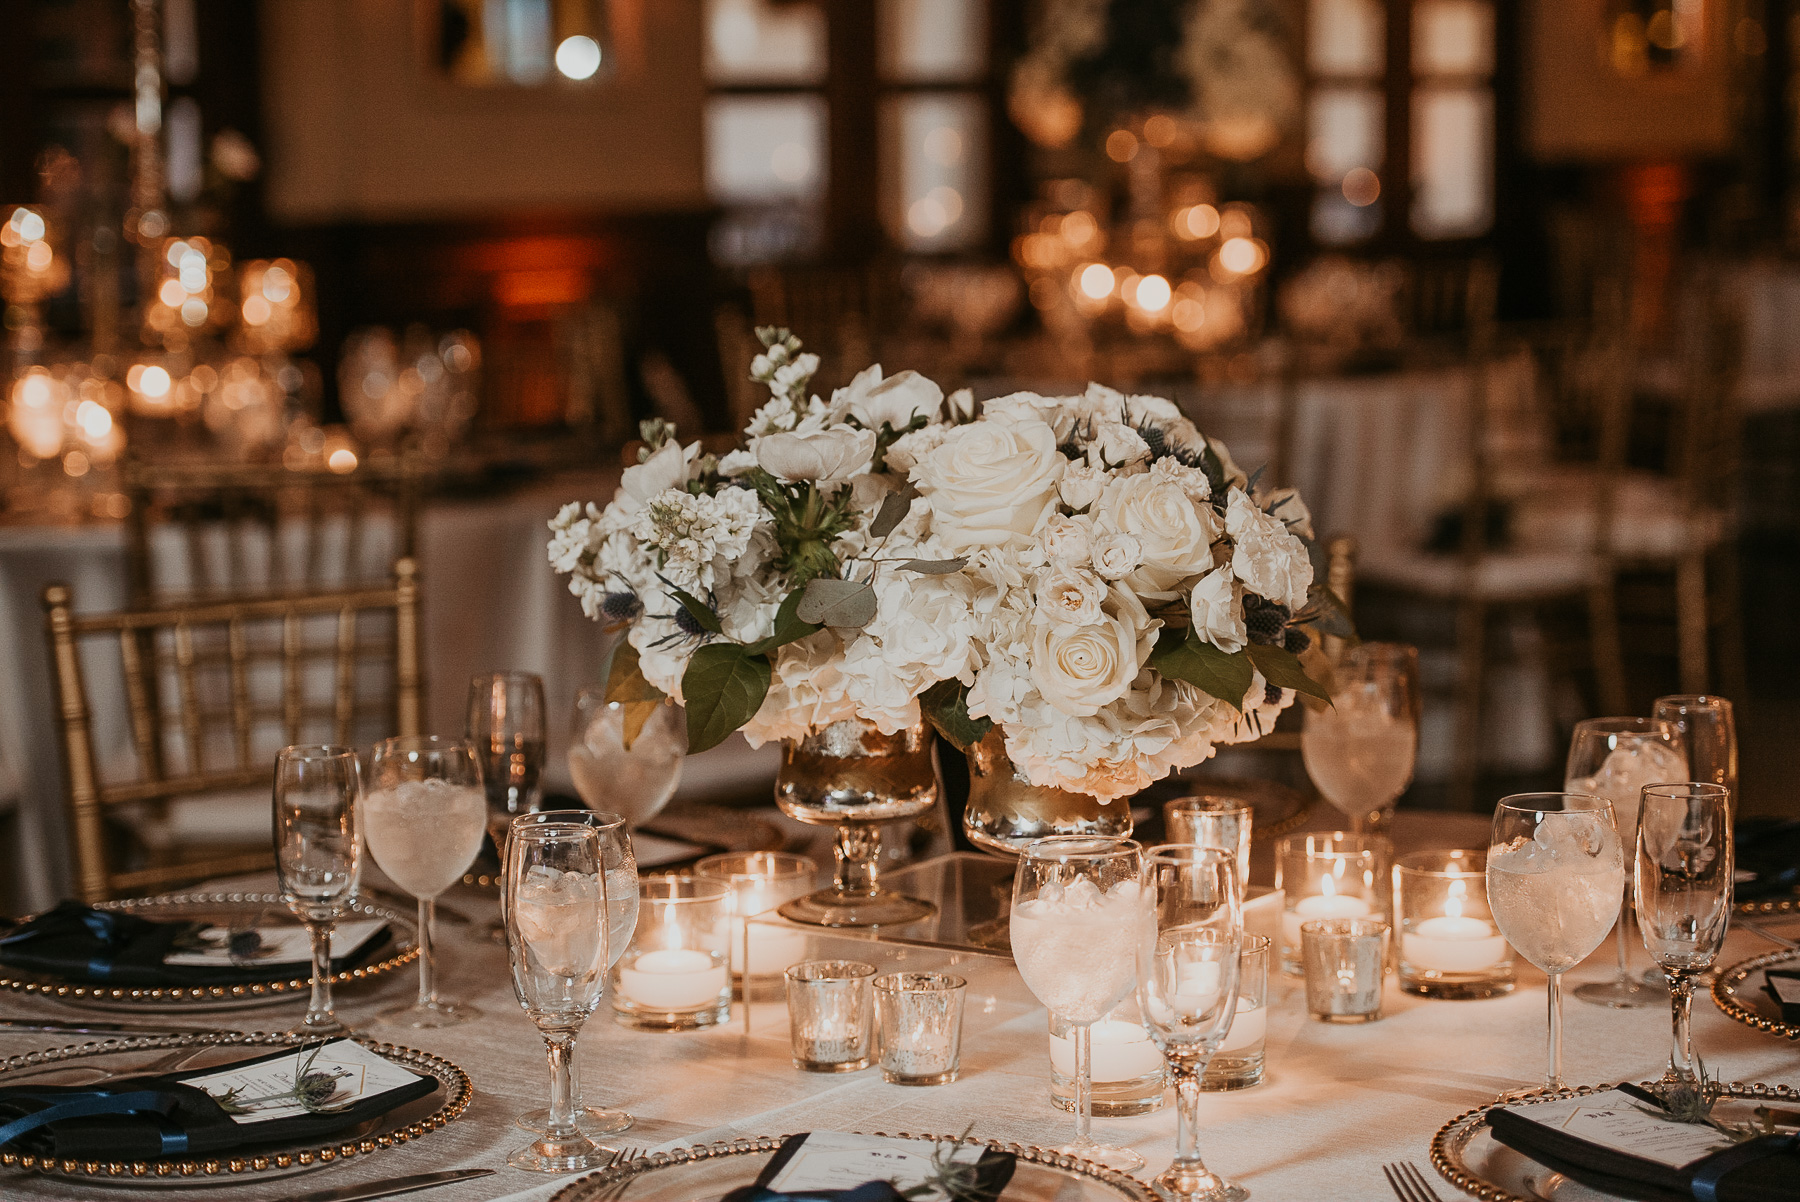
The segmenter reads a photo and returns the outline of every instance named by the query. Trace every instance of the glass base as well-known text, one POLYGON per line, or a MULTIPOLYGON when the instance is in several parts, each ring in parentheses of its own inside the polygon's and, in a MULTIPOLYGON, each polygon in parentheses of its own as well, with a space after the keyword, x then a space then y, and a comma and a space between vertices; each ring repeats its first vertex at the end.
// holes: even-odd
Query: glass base
POLYGON ((317 1038, 334 1038, 352 1035, 351 1029, 339 1019, 335 1012, 330 1012, 323 1021, 314 1023, 303 1020, 285 1033, 310 1039, 317 1038))
POLYGON ((507 1161, 512 1167, 533 1172, 563 1174, 600 1169, 613 1162, 617 1154, 583 1137, 570 1140, 555 1141, 543 1139, 509 1154, 507 1161))
POLYGON ((937 914, 937 908, 933 903, 894 892, 879 889, 872 895, 840 893, 834 890, 824 890, 784 903, 777 911, 781 917, 797 923, 829 927, 866 927, 900 925, 919 921, 937 914))
POLYGON ((791 1058, 794 1067, 802 1071, 817 1073, 833 1074, 860 1071, 869 1067, 873 1061, 868 1056, 855 1060, 826 1062, 805 1060, 798 1057, 791 1058))
POLYGON ((1058 1153, 1087 1160, 1119 1172, 1132 1173, 1143 1167, 1145 1162, 1142 1156, 1132 1149, 1090 1141, 1066 1144, 1057 1149, 1058 1153))
POLYGON ((1194 1173, 1182 1173, 1172 1168, 1151 1182, 1151 1191, 1166 1202, 1242 1202, 1251 1195, 1246 1187, 1233 1183, 1210 1172, 1194 1173))
POLYGON ((731 1011, 730 1000, 726 999, 715 1005, 699 1009, 674 1011, 655 1011, 631 1004, 628 1009, 615 1003, 612 1015, 616 1024, 633 1029, 651 1031, 688 1031, 721 1025, 729 1021, 731 1011))
POLYGON ((1583 1002, 1618 1009, 1631 1009, 1667 1004, 1667 988, 1651 989, 1627 975, 1617 976, 1608 981, 1584 984, 1573 989, 1573 995, 1583 1002))
POLYGON ((888 1083, 905 1086, 931 1086, 947 1084, 956 1080, 959 1074, 956 1068, 941 1073, 921 1075, 898 1073, 883 1067, 881 1071, 883 1080, 888 1083))
POLYGON ((453 1026, 481 1016, 481 1012, 472 1006, 440 1000, 426 1004, 410 1004, 391 1007, 379 1012, 377 1018, 382 1023, 416 1030, 435 1029, 453 1026))
MULTIPOLYGON (((593 1107, 579 1109, 574 1116, 577 1127, 583 1135, 590 1137, 619 1133, 631 1128, 635 1121, 631 1115, 623 1111, 593 1107)), ((549 1111, 547 1107, 526 1112, 515 1119, 515 1125, 521 1129, 540 1135, 545 1133, 549 1120, 549 1111)))

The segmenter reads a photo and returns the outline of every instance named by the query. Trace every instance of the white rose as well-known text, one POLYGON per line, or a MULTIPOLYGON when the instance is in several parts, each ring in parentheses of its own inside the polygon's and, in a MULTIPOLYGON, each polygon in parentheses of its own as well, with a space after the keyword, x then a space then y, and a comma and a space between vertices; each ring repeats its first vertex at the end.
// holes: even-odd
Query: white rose
POLYGON ((1077 567, 1087 565, 1091 554, 1090 523, 1085 519, 1058 515, 1053 517, 1044 529, 1041 540, 1042 548, 1047 561, 1077 567))
POLYGON ((987 400, 982 407, 983 416, 991 420, 1014 421, 1042 421, 1053 428, 1058 444, 1068 439, 1076 421, 1077 414, 1065 398, 1051 398, 1028 392, 1020 392, 987 400))
POLYGON ((1124 407, 1127 417, 1133 424, 1142 425, 1152 423, 1162 425, 1182 420, 1183 414, 1179 407, 1170 400, 1156 396, 1139 394, 1126 397, 1124 407))
POLYGON ((813 481, 822 486, 841 482, 867 467, 873 454, 876 436, 873 431, 838 426, 806 433, 775 433, 757 439, 753 449, 759 465, 778 479, 787 482, 813 481))
POLYGON ((1229 570, 1221 568, 1207 574, 1194 586, 1190 599, 1190 612, 1195 633, 1203 640, 1211 643, 1226 653, 1234 653, 1242 649, 1248 640, 1238 588, 1229 570))
POLYGON ((1085 422, 1121 422, 1125 413, 1125 397, 1119 391, 1091 381, 1083 395, 1075 401, 1075 410, 1079 420, 1085 422))
POLYGON ((1054 431, 1040 420, 1009 421, 988 419, 950 429, 940 443, 919 457, 910 476, 932 505, 932 532, 950 554, 981 546, 1001 546, 1022 537, 1034 537, 1055 511, 1058 481, 1067 462, 1058 451, 1054 431))
POLYGON ((932 419, 938 414, 943 398, 942 391, 936 383, 914 371, 908 370, 882 380, 878 364, 858 375, 847 390, 847 412, 855 417, 867 429, 878 432, 886 425, 896 432, 903 432, 917 418, 932 419))
POLYGON ((1114 532, 1101 535, 1093 542, 1092 558, 1097 571, 1108 580, 1119 580, 1135 572, 1142 562, 1142 545, 1134 534, 1114 532))
POLYGON ((1108 594, 1107 585, 1089 573, 1061 565, 1055 565, 1040 574, 1035 590, 1039 611, 1054 622, 1077 625, 1092 625, 1103 620, 1102 604, 1108 594))
POLYGON ((1164 600, 1174 597, 1181 581, 1213 566, 1211 544, 1221 533, 1218 517, 1209 503, 1196 503, 1178 483, 1153 473, 1113 479, 1095 510, 1101 529, 1135 535, 1142 547, 1142 565, 1127 580, 1139 595, 1164 600))
POLYGON ((1312 566, 1304 544, 1274 516, 1263 513, 1241 489, 1233 488, 1230 492, 1225 526, 1233 540, 1232 571, 1250 591, 1295 610, 1304 606, 1313 575, 1312 566))
POLYGON ((1098 422, 1094 427, 1086 443, 1087 458, 1089 465, 1097 469, 1115 468, 1133 465, 1151 458, 1150 446, 1135 429, 1118 422, 1098 422))
POLYGON ((1060 484, 1060 495, 1063 502, 1073 510, 1078 511, 1087 509, 1097 501, 1103 493, 1109 478, 1105 472, 1083 463, 1074 463, 1066 468, 1060 484))
POLYGON ((671 438, 644 462, 624 469, 615 500, 628 500, 638 508, 665 490, 683 486, 689 479, 691 464, 699 451, 699 442, 684 446, 671 438))
POLYGON ((1056 709, 1073 717, 1088 717, 1127 692, 1149 654, 1158 623, 1150 621, 1141 603, 1128 590, 1111 588, 1099 622, 1085 625, 1069 625, 1035 614, 1031 634, 1031 677, 1039 692, 1056 709))

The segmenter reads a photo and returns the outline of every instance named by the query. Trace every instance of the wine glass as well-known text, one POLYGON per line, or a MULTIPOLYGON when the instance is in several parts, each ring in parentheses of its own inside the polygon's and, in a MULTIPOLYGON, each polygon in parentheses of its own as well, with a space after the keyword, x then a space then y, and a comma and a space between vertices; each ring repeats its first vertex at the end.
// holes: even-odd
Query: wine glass
POLYGON ((1352 819, 1357 834, 1386 834, 1397 801, 1412 780, 1417 750, 1420 701, 1417 648, 1406 644, 1367 642, 1346 648, 1332 670, 1331 706, 1306 709, 1302 734, 1302 755, 1308 775, 1323 796, 1352 819))
POLYGON ((475 676, 469 684, 466 736, 480 762, 489 811, 488 832, 504 864, 503 843, 511 817, 536 810, 540 802, 539 779, 546 757, 546 731, 543 681, 537 674, 514 671, 475 676))
POLYGON ((507 1157, 513 1167, 540 1172, 567 1173, 601 1167, 614 1156, 583 1134, 577 1123, 574 1069, 576 1036, 602 997, 610 948, 605 855, 599 831, 584 823, 533 823, 523 820, 507 832, 503 903, 511 969, 517 997, 545 1040, 551 1079, 549 1115, 545 1131, 537 1140, 507 1157))
POLYGON ((310 931, 313 961, 310 996, 304 1020, 291 1031, 308 1037, 347 1034, 349 1029, 336 1017, 332 998, 331 937, 335 922, 354 900, 359 880, 362 841, 359 836, 357 808, 361 789, 360 764, 353 749, 328 745, 295 745, 281 749, 276 758, 273 789, 274 846, 281 898, 310 931))
POLYGON ((1692 1040, 1690 1017, 1693 978, 1712 965, 1722 946, 1731 912, 1734 852, 1730 821, 1731 797, 1725 786, 1708 782, 1650 784, 1643 790, 1634 875, 1635 904, 1645 948, 1660 965, 1667 979, 1672 1011, 1673 1048, 1662 1082, 1696 1084, 1704 1070, 1692 1040))
POLYGON ((440 999, 435 988, 435 898, 462 878, 480 852, 486 815, 481 775, 470 743, 436 736, 403 736, 377 744, 371 762, 371 787, 363 807, 364 834, 375 861, 398 886, 417 898, 419 935, 419 990, 416 1002, 382 1011, 382 1019, 416 1029, 444 1028, 480 1014, 474 1008, 440 999))
POLYGON ((1016 871, 1010 925, 1012 950, 1019 973, 1038 1000, 1071 1027, 1076 1061, 1075 1108, 1077 1127, 1075 1139, 1058 1150, 1126 1173, 1143 1166, 1143 1158, 1131 1150, 1097 1143, 1091 1137, 1090 1028, 1131 993, 1135 979, 1135 948, 1148 911, 1139 881, 1141 846, 1134 841, 1086 836, 1058 836, 1032 841, 1022 850, 1016 871))
POLYGON ((685 709, 671 703, 658 703, 626 745, 629 710, 622 702, 607 702, 603 685, 588 685, 580 689, 576 701, 568 764, 577 792, 591 809, 622 814, 630 825, 639 826, 659 813, 674 795, 679 784, 687 748, 685 709))
MULTIPOLYGON (((588 826, 599 834, 605 868, 608 923, 608 955, 606 968, 610 971, 629 946, 637 924, 639 908, 638 872, 629 828, 625 818, 616 813, 588 810, 545 810, 517 817, 516 825, 575 824, 588 826)), ((572 1102, 575 1123, 589 1136, 616 1133, 629 1129, 635 1123, 632 1115, 620 1110, 582 1106, 578 1064, 571 1062, 572 1102)), ((523 1113, 515 1122, 523 1129, 539 1133, 548 1131, 549 1109, 541 1108, 523 1113)))
MULTIPOLYGON (((1548 975, 1548 1066, 1544 1092, 1562 1089, 1561 975, 1600 946, 1618 914, 1624 891, 1624 855, 1610 802, 1602 797, 1567 792, 1518 794, 1501 799, 1496 808, 1486 870, 1490 908, 1496 924, 1513 949, 1548 975)), ((1522 1096, 1540 1091, 1522 1090, 1504 1097, 1522 1096)))
POLYGON ((1232 1026, 1239 995, 1238 977, 1243 934, 1240 886, 1234 853, 1191 845, 1163 845, 1146 852, 1140 884, 1151 916, 1142 926, 1136 955, 1138 1004, 1152 1039, 1167 1059, 1176 1084, 1178 1107, 1177 1149, 1172 1165, 1151 1184, 1158 1196, 1173 1202, 1241 1202, 1250 1192, 1207 1169, 1197 1149, 1199 1101, 1205 1069, 1232 1026))
POLYGON ((1737 743, 1732 702, 1724 698, 1710 695, 1671 695, 1657 698, 1653 706, 1653 717, 1671 723, 1679 736, 1686 752, 1688 767, 1687 781, 1713 783, 1726 788, 1734 818, 1738 791, 1737 743))
MULTIPOLYGON (((1637 717, 1614 717, 1585 720, 1575 725, 1565 769, 1565 791, 1600 796, 1611 802, 1622 844, 1635 845, 1639 798, 1645 785, 1683 779, 1687 771, 1677 731, 1669 722, 1637 717)), ((1581 985, 1573 992, 1583 1001, 1615 1008, 1637 1008, 1654 1004, 1661 995, 1630 975, 1628 955, 1630 904, 1627 896, 1616 925, 1617 972, 1612 980, 1581 985)))

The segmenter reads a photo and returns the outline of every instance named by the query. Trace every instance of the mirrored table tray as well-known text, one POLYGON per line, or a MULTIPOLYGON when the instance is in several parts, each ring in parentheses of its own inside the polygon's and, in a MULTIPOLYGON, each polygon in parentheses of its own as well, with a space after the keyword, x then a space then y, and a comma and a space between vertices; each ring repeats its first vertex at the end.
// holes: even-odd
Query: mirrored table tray
MULTIPOLYGON (((0 989, 103 1010, 177 1009, 196 1012, 245 1009, 303 998, 310 990, 310 965, 299 966, 285 964, 268 966, 268 978, 227 985, 160 986, 111 986, 0 967, 0 989)), ((252 893, 191 893, 99 903, 96 908, 123 912, 158 921, 202 920, 225 927, 281 925, 295 921, 279 895, 252 893)), ((416 920, 387 906, 359 900, 347 910, 343 920, 382 918, 389 926, 391 939, 371 961, 334 976, 334 986, 340 987, 391 973, 417 958, 416 920)))
MULTIPOLYGON (((711 1143, 641 1157, 576 1180, 551 1197, 553 1202, 715 1202, 732 1189, 752 1182, 786 1137, 776 1136, 711 1143)), ((1008 1202, 1155 1202, 1157 1196, 1141 1181, 1128 1175, 1048 1149, 1026 1145, 975 1140, 1017 1158, 1014 1174, 1001 1195, 1008 1202)), ((957 1137, 877 1132, 871 1134, 931 1143, 953 1140, 957 1137)))
MULTIPOLYGON (((95 1185, 116 1185, 130 1189, 227 1186, 297 1175, 424 1137, 460 1117, 474 1095, 469 1076, 453 1062, 414 1049, 360 1039, 368 1050, 440 1081, 440 1089, 359 1125, 332 1133, 331 1143, 266 1145, 242 1149, 213 1160, 174 1157, 118 1162, 41 1159, 12 1150, 0 1150, 0 1197, 8 1194, 7 1177, 24 1171, 95 1185)), ((90 1085, 123 1076, 202 1069, 250 1058, 272 1049, 301 1046, 307 1038, 288 1034, 210 1032, 195 1034, 110 1040, 15 1056, 0 1062, 0 1085, 90 1085)))
MULTIPOLYGON (((1490 1104, 1463 1113, 1442 1126, 1430 1142, 1430 1162, 1454 1187, 1484 1202, 1603 1202, 1616 1196, 1585 1186, 1499 1143, 1493 1137, 1485 1116, 1490 1104)), ((1717 1114, 1732 1121, 1747 1121, 1754 1107, 1774 1101, 1791 1103, 1800 1101, 1800 1091, 1784 1085, 1734 1083, 1720 1085, 1723 1096, 1717 1114)), ((1576 1087, 1520 1100, 1527 1105, 1563 1098, 1603 1093, 1616 1087, 1616 1083, 1576 1087)))
POLYGON ((1782 949, 1747 959, 1723 969, 1715 980, 1711 991, 1714 1002, 1726 1016, 1751 1028, 1794 1041, 1800 1041, 1800 1024, 1783 1021, 1779 1007, 1764 989, 1764 970, 1771 968, 1800 970, 1800 949, 1782 949))

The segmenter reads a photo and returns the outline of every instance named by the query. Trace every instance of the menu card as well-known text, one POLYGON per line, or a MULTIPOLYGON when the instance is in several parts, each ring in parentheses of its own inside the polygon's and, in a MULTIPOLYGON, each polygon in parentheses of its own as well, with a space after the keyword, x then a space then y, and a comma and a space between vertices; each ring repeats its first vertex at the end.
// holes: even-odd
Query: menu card
POLYGON ((1616 1088, 1602 1093, 1552 1102, 1504 1107, 1507 1112, 1591 1144, 1679 1169, 1732 1143, 1720 1132, 1705 1125, 1675 1122, 1647 1111, 1654 1105, 1616 1088))
POLYGON ((231 1115, 238 1124, 252 1124, 314 1113, 293 1098, 282 1097, 295 1089, 297 1076, 322 1072, 334 1078, 334 1091, 316 1105, 335 1111, 406 1087, 429 1078, 376 1054, 351 1039, 337 1039, 321 1046, 313 1045, 273 1058, 264 1058, 177 1078, 184 1084, 200 1089, 219 1101, 234 1089, 239 1103, 249 1103, 249 1113, 231 1115))
MULTIPOLYGON (((163 957, 163 964, 170 966, 203 967, 242 967, 249 964, 279 966, 311 964, 311 935, 305 927, 289 924, 254 928, 259 941, 254 954, 233 956, 229 944, 234 931, 228 928, 213 926, 202 928, 197 935, 209 946, 172 951, 163 957)), ((334 961, 350 957, 387 925, 384 919, 370 919, 335 924, 330 941, 330 956, 334 961)))
MULTIPOLYGON (((938 1175, 932 1158, 948 1145, 916 1140, 823 1131, 790 1136, 758 1177, 756 1185, 781 1194, 851 1190, 873 1181, 889 1182, 899 1193, 924 1186, 938 1175)), ((1012 1176, 1015 1158, 980 1144, 963 1143, 945 1152, 952 1163, 977 1166, 973 1197, 996 1199, 1012 1176)))

